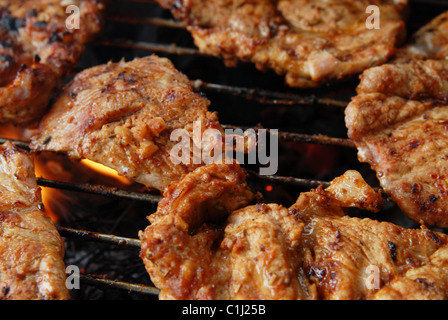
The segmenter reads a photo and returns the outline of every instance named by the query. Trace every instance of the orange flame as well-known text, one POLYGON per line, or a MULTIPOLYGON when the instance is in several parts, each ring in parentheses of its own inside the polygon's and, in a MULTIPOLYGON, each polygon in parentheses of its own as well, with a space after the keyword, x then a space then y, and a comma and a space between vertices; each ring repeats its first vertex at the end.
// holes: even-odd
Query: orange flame
MULTIPOLYGON (((57 159, 53 160, 46 158, 41 158, 37 157, 37 161, 35 161, 35 171, 36 177, 41 177, 68 182, 72 181, 76 183, 82 183, 93 178, 99 181, 108 180, 108 184, 116 185, 122 187, 131 185, 133 183, 128 179, 119 175, 115 170, 90 160, 83 159, 79 162, 74 162, 82 166, 76 165, 72 166, 70 161, 65 163, 63 159, 57 159), (82 173, 80 176, 76 173, 82 173)), ((56 223, 60 221, 66 213, 63 207, 68 205, 72 200, 67 198, 61 190, 41 186, 41 196, 47 215, 56 223)))
POLYGON ((44 187, 40 187, 41 191, 42 202, 44 206, 46 214, 47 214, 54 223, 56 223, 60 220, 59 216, 50 209, 49 200, 50 202, 52 190, 50 188, 44 187))
MULTIPOLYGON (((46 214, 50 217, 53 222, 56 223, 60 220, 59 216, 54 212, 51 209, 50 200, 51 202, 52 195, 55 191, 53 189, 45 187, 40 186, 42 202, 44 206, 46 214)), ((35 173, 36 177, 41 177, 43 172, 40 167, 39 165, 35 165, 35 173)))
POLYGON ((119 175, 116 170, 90 160, 86 159, 82 159, 81 162, 84 165, 101 174, 117 180, 117 182, 127 185, 131 185, 132 183, 130 180, 125 177, 119 175))

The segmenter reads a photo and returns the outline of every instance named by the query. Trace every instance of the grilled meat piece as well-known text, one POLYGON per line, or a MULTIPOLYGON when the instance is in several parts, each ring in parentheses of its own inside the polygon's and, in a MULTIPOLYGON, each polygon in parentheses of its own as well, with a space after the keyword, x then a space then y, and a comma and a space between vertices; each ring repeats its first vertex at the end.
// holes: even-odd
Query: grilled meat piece
POLYGON ((55 89, 62 83, 63 78, 75 64, 84 50, 85 43, 101 29, 100 17, 103 6, 96 0, 80 0, 68 1, 54 0, 26 0, 22 1, 6 0, 0 0, 0 123, 10 123, 22 125, 27 125, 39 119, 43 114, 55 89), (79 15, 66 13, 67 5, 75 5, 79 10, 79 15), (76 19, 79 19, 79 25, 75 25, 76 19))
POLYGON ((72 158, 86 158, 110 167, 122 175, 151 187, 162 190, 173 181, 202 164, 196 160, 195 148, 191 148, 193 152, 178 164, 170 156, 171 149, 180 142, 171 140, 171 135, 175 129, 182 129, 190 138, 194 137, 194 129, 204 131, 208 129, 214 129, 223 134, 216 114, 208 111, 209 100, 194 92, 188 78, 177 70, 168 59, 152 56, 143 58, 137 58, 129 62, 108 63, 85 70, 78 74, 64 90, 40 124, 38 133, 32 138, 31 149, 35 151, 50 151, 67 153, 72 158))
POLYGON ((419 29, 416 33, 412 35, 407 45, 400 49, 394 57, 394 61, 405 61, 411 59, 445 59, 448 55, 448 11, 437 16, 424 26, 419 29))
POLYGON ((403 17, 407 4, 407 0, 391 1, 351 1, 291 0, 273 1, 269 0, 237 1, 202 1, 156 0, 162 7, 170 10, 177 19, 187 24, 196 44, 203 53, 222 57, 227 65, 235 65, 238 60, 252 62, 261 70, 272 69, 279 74, 286 76, 286 84, 295 87, 314 87, 323 83, 343 79, 362 72, 366 68, 384 63, 395 51, 395 47, 404 39, 405 33, 403 17), (376 5, 380 12, 380 29, 369 29, 366 25, 366 21, 369 16, 366 12, 368 5, 376 5))
POLYGON ((400 207, 405 214, 418 223, 445 228, 448 227, 448 179, 447 159, 448 151, 447 137, 448 111, 446 106, 448 82, 447 72, 448 68, 447 58, 448 32, 448 12, 441 15, 417 32, 414 41, 402 49, 392 63, 369 69, 362 74, 360 83, 357 89, 357 96, 352 99, 345 112, 348 135, 356 144, 360 161, 368 162, 376 172, 383 188, 400 207))
POLYGON ((69 294, 65 283, 66 277, 63 259, 64 253, 64 244, 52 221, 46 214, 43 208, 40 196, 40 190, 35 181, 33 161, 30 155, 8 143, 0 146, 0 288, 0 299, 16 299, 20 300, 37 299, 69 299, 69 294))
POLYGON ((153 282, 160 290, 160 299, 395 299, 448 298, 448 259, 447 250, 448 236, 425 228, 408 230, 390 223, 346 216, 346 208, 353 207, 377 211, 381 208, 382 202, 381 194, 367 185, 358 172, 350 171, 335 179, 327 189, 318 188, 300 195, 295 204, 288 208, 275 204, 260 204, 244 206, 254 199, 244 182, 245 172, 237 165, 213 164, 199 168, 167 188, 155 214, 148 216, 151 224, 139 234, 142 246, 140 255, 153 282), (377 271, 372 275, 369 270, 377 271))
POLYGON ((384 299, 410 300, 421 299, 448 299, 448 261, 447 248, 448 238, 445 234, 432 232, 424 227, 420 229, 406 229, 388 222, 381 222, 367 218, 362 219, 345 216, 335 216, 325 207, 327 200, 323 200, 329 193, 319 191, 300 196, 296 205, 292 206, 292 212, 297 214, 306 213, 303 219, 305 225, 299 250, 303 263, 302 267, 310 282, 316 285, 318 298, 335 300, 384 299), (311 217, 307 212, 312 212, 311 217))
POLYGON ((245 183, 246 173, 237 164, 225 165, 211 164, 197 169, 170 185, 164 192, 164 197, 160 202, 156 213, 147 217, 152 224, 143 232, 138 232, 142 245, 140 254, 153 281, 161 291, 160 298, 169 299, 196 298, 200 299, 225 297, 228 293, 225 289, 231 271, 228 264, 224 262, 225 255, 221 254, 218 241, 222 236, 222 229, 217 225, 231 212, 248 204, 254 199, 254 195, 245 183))

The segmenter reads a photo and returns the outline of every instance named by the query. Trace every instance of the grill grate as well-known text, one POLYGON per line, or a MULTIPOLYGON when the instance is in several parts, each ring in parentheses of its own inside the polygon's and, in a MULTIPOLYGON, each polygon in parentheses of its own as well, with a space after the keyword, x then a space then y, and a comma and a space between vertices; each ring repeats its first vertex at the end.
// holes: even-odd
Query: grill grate
MULTIPOLYGON (((261 120, 253 114, 265 114, 264 120, 272 118, 272 114, 285 116, 277 121, 261 122, 265 127, 280 128, 278 136, 287 153, 298 148, 308 150, 310 144, 336 149, 343 164, 325 174, 306 173, 307 177, 297 178, 292 175, 261 176, 252 170, 248 170, 250 180, 261 190, 265 184, 279 184, 281 193, 290 188, 290 201, 297 195, 299 190, 328 185, 328 180, 348 169, 357 169, 366 177, 369 183, 376 183, 373 173, 364 165, 358 163, 353 143, 344 134, 343 111, 354 91, 356 83, 350 82, 329 87, 309 90, 294 90, 283 85, 283 80, 269 72, 261 73, 249 65, 243 64, 235 68, 226 68, 218 59, 204 55, 195 48, 183 24, 173 20, 169 13, 161 9, 150 0, 120 0, 109 4, 105 29, 100 38, 89 46, 77 69, 82 69, 109 61, 146 55, 150 52, 168 56, 180 71, 186 73, 193 82, 194 90, 206 92, 212 102, 211 110, 215 110, 214 102, 223 100, 222 106, 217 106, 220 120, 228 118, 232 125, 223 125, 224 128, 261 129, 260 125, 248 120, 261 120), (175 39, 176 44, 166 43, 160 39, 175 39), (226 108, 229 103, 242 111, 235 114, 235 108, 226 108), (292 113, 296 121, 284 121, 292 113), (224 74, 216 76, 215 69, 224 74), (224 84, 216 83, 223 79, 224 84), (339 122, 334 124, 335 116, 339 122), (208 61, 202 65, 203 59, 208 61)), ((157 298, 158 290, 151 285, 138 255, 140 240, 130 237, 113 235, 126 212, 111 220, 107 232, 95 232, 85 228, 77 228, 76 225, 88 226, 91 221, 86 222, 82 219, 67 221, 68 226, 58 225, 59 233, 68 240, 67 250, 70 254, 70 263, 84 263, 85 272, 80 275, 80 281, 84 284, 107 291, 114 289, 137 298, 157 298), (95 274, 89 274, 87 269, 95 263, 88 260, 103 250, 111 248, 127 254, 115 263, 122 263, 141 279, 148 279, 140 282, 121 281, 118 274, 112 281, 110 274, 101 274, 101 268, 93 268, 95 274), (87 243, 94 243, 102 245, 78 257, 76 252, 87 243)), ((58 181, 40 177, 36 180, 40 186, 70 192, 75 192, 128 201, 130 207, 135 206, 145 214, 152 212, 148 205, 155 206, 162 196, 143 192, 130 191, 104 185, 58 181)), ((411 4, 410 30, 417 28, 448 7, 448 1, 413 0, 411 4), (413 18, 412 12, 423 13, 413 18)), ((0 143, 10 140, 21 148, 28 149, 28 142, 0 138, 0 143)), ((87 298, 100 299, 105 297, 95 293, 88 293, 80 296, 75 294, 75 298, 87 298)), ((288 160, 279 167, 288 172, 288 160)), ((93 217, 94 225, 98 225, 98 217, 93 217)), ((392 204, 384 210, 396 207, 392 204)))

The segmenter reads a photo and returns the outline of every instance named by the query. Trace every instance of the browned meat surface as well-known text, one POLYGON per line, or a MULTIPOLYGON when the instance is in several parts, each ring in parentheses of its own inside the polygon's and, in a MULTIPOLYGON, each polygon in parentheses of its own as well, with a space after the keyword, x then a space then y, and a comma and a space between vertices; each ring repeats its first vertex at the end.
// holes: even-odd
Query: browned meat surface
POLYGON ((20 300, 37 299, 69 299, 69 294, 65 284, 66 274, 63 260, 64 252, 64 243, 52 222, 43 209, 40 197, 40 190, 36 184, 32 159, 30 155, 14 147, 10 143, 0 146, 0 289, 0 299, 16 299, 20 300))
POLYGON ((434 59, 445 59, 448 55, 448 11, 439 15, 417 31, 411 38, 407 45, 399 50, 393 60, 403 59, 403 60, 411 58, 434 59))
POLYGON ((339 80, 360 73, 367 68, 384 63, 395 51, 395 46, 401 42, 405 34, 403 19, 403 13, 407 5, 407 0, 389 1, 361 1, 283 0, 279 1, 263 0, 242 1, 238 0, 231 1, 217 0, 202 1, 156 0, 163 7, 170 10, 177 19, 186 23, 194 39, 195 43, 202 52, 223 58, 227 65, 234 65, 238 60, 253 62, 261 70, 272 69, 279 74, 285 75, 287 84, 294 87, 312 87, 327 82, 339 80), (380 29, 370 29, 366 27, 367 14, 365 9, 370 5, 377 5, 380 11, 380 29))
POLYGON ((202 167, 188 174, 167 189, 156 213, 148 217, 151 223, 145 230, 139 233, 142 245, 140 255, 153 282, 161 290, 160 299, 394 299, 424 299, 448 298, 448 273, 447 236, 424 228, 417 230, 408 230, 390 223, 347 216, 345 208, 352 207, 378 211, 382 204, 381 194, 367 185, 358 172, 349 171, 333 181, 327 189, 318 188, 300 195, 295 204, 288 208, 275 204, 258 204, 246 206, 254 198, 244 182, 245 172, 237 165, 222 165, 214 164, 202 167), (369 287, 370 276, 369 269, 378 270, 376 287, 369 287))
POLYGON ((198 155, 193 153, 188 157, 189 165, 184 160, 177 164, 170 158, 170 150, 180 142, 170 140, 171 133, 177 129, 183 129, 193 138, 194 121, 199 123, 201 132, 210 129, 222 130, 216 114, 208 111, 209 100, 194 92, 188 78, 174 68, 173 64, 168 59, 151 56, 143 58, 137 58, 129 62, 108 63, 85 70, 77 75, 72 82, 68 85, 42 120, 37 135, 32 139, 31 148, 35 151, 50 151, 67 153, 71 158, 86 158, 110 167, 122 175, 151 187, 162 190, 173 181, 178 179, 184 174, 199 166, 193 158, 198 155))
POLYGON ((431 226, 448 227, 448 171, 447 167, 448 151, 448 111, 446 104, 448 97, 448 63, 445 59, 448 52, 445 47, 448 46, 448 25, 445 21, 448 13, 444 13, 417 32, 412 42, 401 50, 393 64, 388 64, 367 70, 362 74, 361 81, 357 89, 358 95, 354 97, 346 110, 346 122, 349 137, 354 141, 358 149, 358 156, 361 161, 368 162, 376 172, 383 188, 409 217, 419 223, 431 226))
POLYGON ((160 298, 164 299, 201 298, 225 297, 228 293, 225 287, 230 270, 228 263, 223 263, 225 256, 220 258, 219 241, 222 237, 222 229, 217 224, 225 219, 229 212, 245 206, 254 199, 254 195, 245 183, 246 173, 237 164, 229 165, 212 164, 197 169, 170 185, 164 192, 164 197, 159 203, 157 212, 148 217, 152 224, 145 231, 138 234, 142 241, 141 255, 152 280, 161 291, 160 298))
POLYGON ((68 1, 54 0, 0 0, 0 123, 28 124, 39 119, 43 114, 54 91, 59 86, 63 77, 74 65, 83 52, 85 43, 100 30, 100 16, 103 6, 96 0, 80 0, 68 1), (66 23, 74 22, 70 13, 66 13, 66 8, 69 4, 79 7, 79 29, 68 29, 66 23))
MULTIPOLYGON (((307 216, 300 253, 304 262, 302 267, 309 276, 310 281, 317 286, 318 298, 323 299, 349 300, 368 299, 396 299, 400 300, 429 299, 448 299, 448 274, 447 235, 440 233, 435 233, 426 228, 418 229, 406 229, 387 222, 381 222, 365 218, 336 217, 329 215, 328 216, 307 216), (377 276, 376 284, 373 280, 377 276), (369 284, 377 287, 368 287, 369 284)), ((312 208, 313 214, 317 211, 319 215, 325 202, 320 202, 317 207, 312 208)), ((305 202, 305 207, 300 206, 294 210, 308 211, 309 203, 305 202)), ((313 198, 311 205, 317 201, 313 198)))

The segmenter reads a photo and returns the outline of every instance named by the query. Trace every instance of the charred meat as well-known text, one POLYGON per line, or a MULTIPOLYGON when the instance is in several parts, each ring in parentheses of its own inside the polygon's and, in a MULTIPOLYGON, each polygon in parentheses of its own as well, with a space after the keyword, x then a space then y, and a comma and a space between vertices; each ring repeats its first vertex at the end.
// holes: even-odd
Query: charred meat
POLYGON ((27 125, 39 120, 44 113, 53 94, 59 85, 63 84, 64 76, 74 67, 84 50, 85 44, 100 30, 102 5, 96 0, 82 0, 68 1, 54 0, 26 0, 22 1, 6 0, 0 0, 0 123, 9 123, 23 125, 27 125), (76 7, 80 14, 75 12, 73 17, 65 12, 69 5, 76 7))

